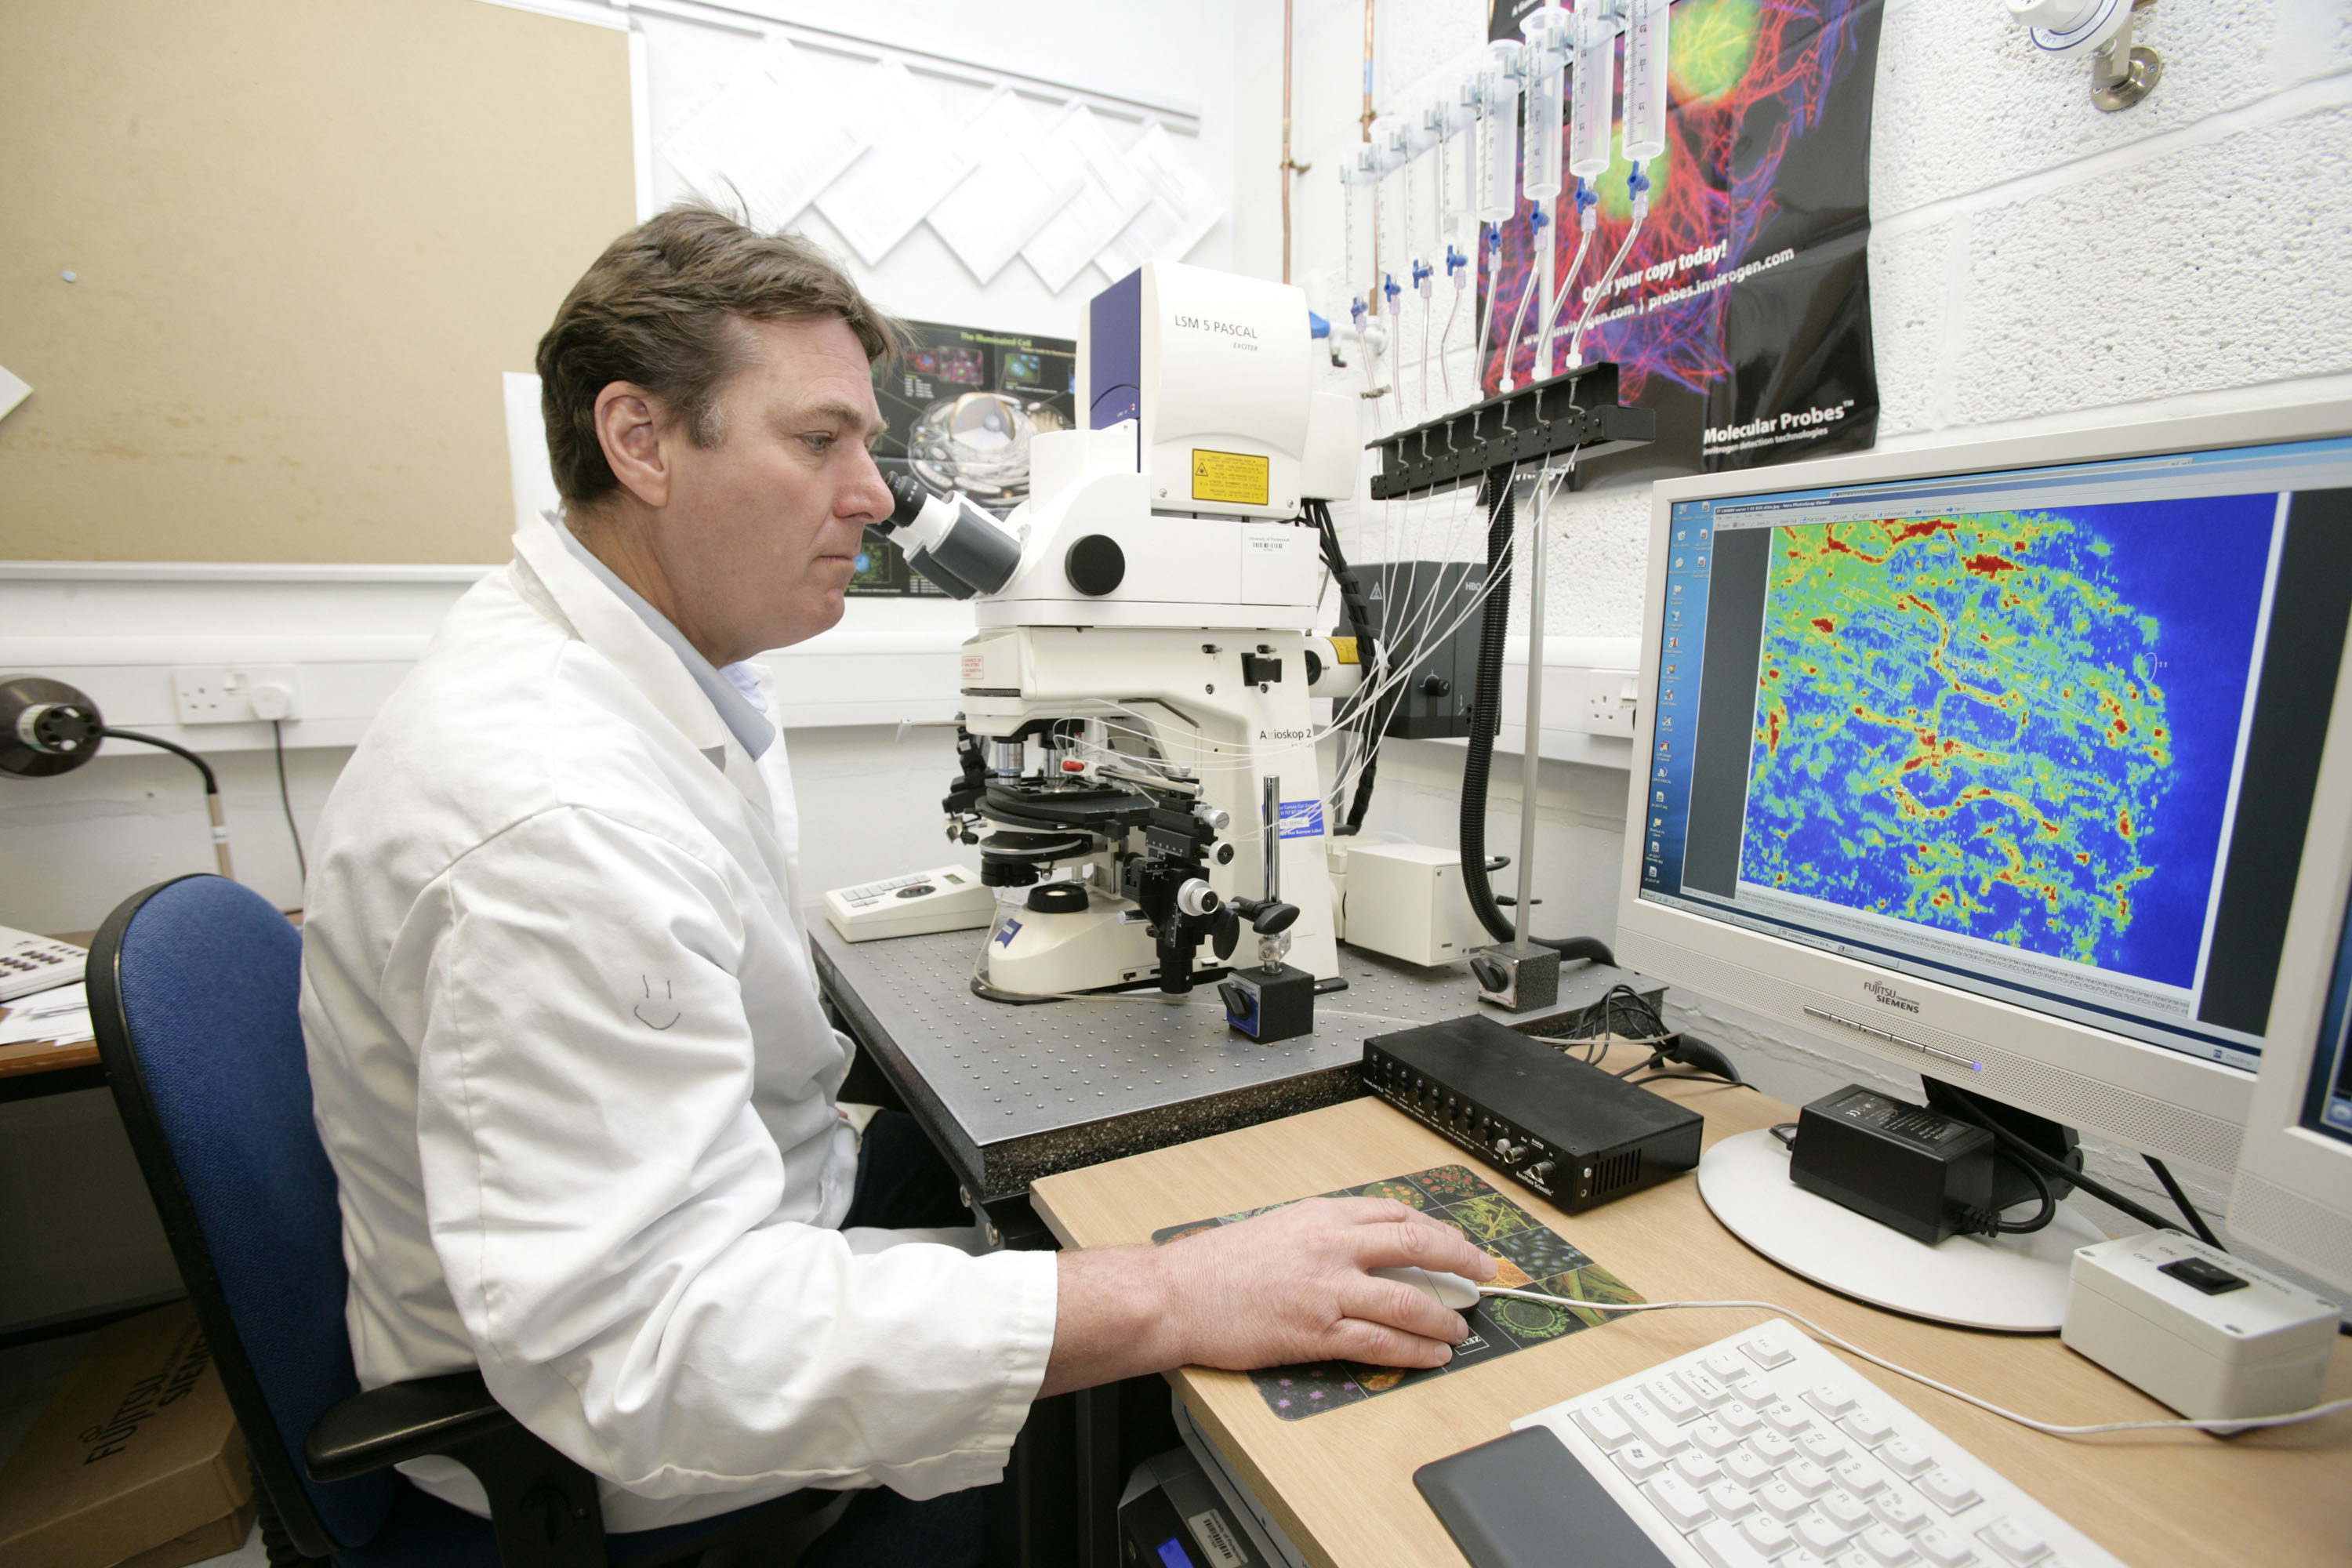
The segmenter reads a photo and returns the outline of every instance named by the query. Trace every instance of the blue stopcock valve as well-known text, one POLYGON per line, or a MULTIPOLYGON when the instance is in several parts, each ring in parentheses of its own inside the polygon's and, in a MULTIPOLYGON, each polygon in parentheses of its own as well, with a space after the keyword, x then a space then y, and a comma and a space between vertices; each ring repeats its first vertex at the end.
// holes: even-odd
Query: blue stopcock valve
POLYGON ((1434 274, 1434 268, 1417 259, 1412 263, 1412 279, 1415 288, 1426 294, 1427 290, 1426 286, 1434 274))
POLYGON ((1446 271, 1460 285, 1459 274, 1470 265, 1469 258, 1459 251, 1449 242, 1446 247, 1445 264, 1446 271))
POLYGON ((1530 230, 1531 236, 1539 235, 1542 229, 1548 226, 1549 221, 1541 205, 1538 205, 1531 209, 1529 216, 1530 230))
POLYGON ((1368 312, 1368 307, 1364 298, 1358 296, 1351 300, 1350 310, 1351 318, 1360 330, 1368 312))
POLYGON ((1598 205, 1599 197, 1585 180, 1580 178, 1576 182, 1575 203, 1580 216, 1598 205))
POLYGON ((1391 274, 1384 274, 1383 291, 1387 297, 1392 312, 1397 300, 1402 290, 1391 274))

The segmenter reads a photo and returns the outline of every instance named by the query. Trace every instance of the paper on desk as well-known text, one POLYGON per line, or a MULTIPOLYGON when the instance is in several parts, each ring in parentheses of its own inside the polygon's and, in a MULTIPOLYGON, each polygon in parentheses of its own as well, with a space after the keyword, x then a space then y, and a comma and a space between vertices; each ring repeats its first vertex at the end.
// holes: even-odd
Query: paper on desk
POLYGON ((891 105, 891 118, 874 141, 816 199, 815 205, 833 227, 869 265, 877 266, 975 166, 955 127, 929 92, 919 90, 904 65, 889 60, 863 76, 856 90, 861 101, 891 105))
POLYGON ((1154 123, 1127 153, 1127 162, 1152 190, 1152 201, 1097 258, 1108 277, 1117 280, 1152 259, 1181 260, 1223 215, 1223 204, 1208 183, 1195 171, 1162 124, 1154 123))
POLYGON ((664 138, 662 153, 677 174, 700 196, 723 208, 740 203, 751 226, 771 230, 786 226, 866 148, 876 110, 839 92, 781 32, 746 51, 731 70, 683 113, 664 138))
POLYGON ((4 418, 17 406, 32 389, 28 384, 4 367, 0 367, 0 418, 4 418))
POLYGON ((1042 136, 1034 118, 1009 87, 999 87, 956 136, 976 159, 977 168, 928 214, 926 220, 983 286, 1077 194, 1086 177, 1077 153, 1042 136))
POLYGON ((85 984, 78 983, 20 997, 9 1004, 0 1020, 0 1047, 39 1040, 75 1041, 91 1039, 93 1033, 85 984))
POLYGON ((1059 293, 1150 204, 1153 192, 1141 175, 1131 168, 1092 112, 1082 103, 1072 102, 1048 127, 1045 137, 1076 155, 1083 176, 1082 187, 1023 249, 1022 254, 1052 292, 1059 293))

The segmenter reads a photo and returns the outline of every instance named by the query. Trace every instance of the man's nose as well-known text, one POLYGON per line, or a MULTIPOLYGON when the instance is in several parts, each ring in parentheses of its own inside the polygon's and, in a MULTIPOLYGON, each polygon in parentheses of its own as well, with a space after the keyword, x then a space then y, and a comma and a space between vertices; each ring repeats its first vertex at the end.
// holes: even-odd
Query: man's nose
POLYGON ((887 520, 896 503, 871 451, 860 447, 857 451, 854 474, 837 500, 835 512, 846 521, 854 520, 864 525, 877 525, 887 520))

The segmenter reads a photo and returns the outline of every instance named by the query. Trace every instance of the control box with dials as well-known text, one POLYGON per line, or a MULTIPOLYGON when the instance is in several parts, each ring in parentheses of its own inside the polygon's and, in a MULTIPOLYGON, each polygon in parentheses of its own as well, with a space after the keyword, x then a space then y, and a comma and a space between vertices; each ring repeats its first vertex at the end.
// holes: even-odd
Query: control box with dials
POLYGON ((1575 1213, 1696 1168, 1700 1155, 1701 1116, 1563 1052, 1559 1044, 1530 1037, 1484 1016, 1471 1016, 1366 1040, 1362 1071, 1367 1089, 1563 1209, 1575 1213))

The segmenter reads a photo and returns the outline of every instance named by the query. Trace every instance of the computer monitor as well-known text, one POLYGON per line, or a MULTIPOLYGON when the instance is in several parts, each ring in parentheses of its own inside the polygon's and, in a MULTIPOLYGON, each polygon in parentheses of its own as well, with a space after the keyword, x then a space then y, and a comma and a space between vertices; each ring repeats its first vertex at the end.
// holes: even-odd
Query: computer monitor
POLYGON ((2340 403, 1832 459, 1658 483, 1654 494, 1643 678, 1620 909, 1621 961, 1685 989, 2144 1152, 2221 1173, 2235 1169, 2263 1053, 2352 609, 2352 403, 2340 403))
POLYGON ((2345 1291, 2352 1291, 2352 649, 2348 649, 2336 690, 2334 718, 2287 931, 2269 1033, 2253 1095, 2228 1221, 2234 1237, 2345 1291))

